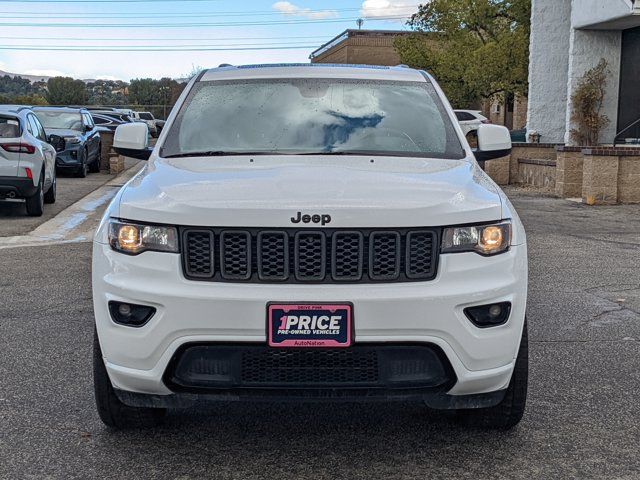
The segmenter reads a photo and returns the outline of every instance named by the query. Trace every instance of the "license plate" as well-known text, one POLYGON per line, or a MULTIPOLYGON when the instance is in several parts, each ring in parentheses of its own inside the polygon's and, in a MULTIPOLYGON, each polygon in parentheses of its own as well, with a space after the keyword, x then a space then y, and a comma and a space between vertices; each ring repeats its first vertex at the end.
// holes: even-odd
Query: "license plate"
POLYGON ((349 304, 282 304, 272 303, 268 305, 267 323, 268 343, 270 347, 293 348, 308 348, 347 347, 351 345, 353 337, 353 306, 349 304))

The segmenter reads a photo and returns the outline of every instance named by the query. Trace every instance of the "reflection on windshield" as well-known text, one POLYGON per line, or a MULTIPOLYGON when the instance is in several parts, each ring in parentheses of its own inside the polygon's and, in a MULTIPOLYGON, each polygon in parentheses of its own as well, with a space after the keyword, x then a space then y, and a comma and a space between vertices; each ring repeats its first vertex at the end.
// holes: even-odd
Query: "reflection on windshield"
POLYGON ((195 152, 316 153, 363 152, 393 155, 432 156, 447 158, 463 158, 463 150, 447 115, 431 84, 424 82, 373 82, 319 79, 288 79, 251 81, 205 82, 196 85, 180 112, 163 148, 163 156, 173 156, 195 152))
POLYGON ((36 115, 45 128, 54 129, 68 129, 82 131, 83 125, 80 113, 51 112, 49 111, 35 111, 36 115))

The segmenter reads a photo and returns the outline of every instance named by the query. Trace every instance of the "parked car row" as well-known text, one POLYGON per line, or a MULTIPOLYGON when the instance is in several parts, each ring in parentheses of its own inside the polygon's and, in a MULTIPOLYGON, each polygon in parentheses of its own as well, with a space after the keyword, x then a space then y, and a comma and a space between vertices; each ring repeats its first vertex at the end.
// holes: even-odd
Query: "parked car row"
MULTIPOLYGON (((32 109, 27 107, 15 106, 0 106, 0 200, 7 199, 24 199, 26 203, 27 213, 32 216, 42 216, 45 203, 55 203, 56 197, 56 148, 50 144, 50 140, 43 125, 32 109)), ((59 146, 59 137, 54 140, 59 146)))
POLYGON ((31 216, 42 216, 45 203, 54 203, 56 198, 56 173, 62 171, 84 178, 90 172, 99 172, 100 167, 102 146, 100 132, 105 129, 115 131, 118 126, 128 123, 145 123, 150 135, 157 136, 165 122, 155 119, 150 112, 136 112, 132 110, 107 107, 88 107, 72 106, 68 107, 0 105, 0 200, 13 199, 25 199, 27 212, 31 216))
POLYGON ((110 107, 87 107, 93 117, 96 124, 107 128, 113 131, 121 124, 133 122, 140 122, 146 124, 152 137, 157 137, 161 131, 164 121, 155 118, 151 112, 135 111, 129 109, 125 109, 110 107))

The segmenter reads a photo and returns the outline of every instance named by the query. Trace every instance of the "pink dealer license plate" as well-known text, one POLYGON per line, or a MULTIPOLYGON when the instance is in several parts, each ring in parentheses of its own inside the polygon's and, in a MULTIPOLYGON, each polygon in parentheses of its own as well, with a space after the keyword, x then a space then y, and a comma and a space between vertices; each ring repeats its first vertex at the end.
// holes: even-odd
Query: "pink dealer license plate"
POLYGON ((268 305, 267 324, 268 346, 290 348, 347 347, 352 343, 353 318, 353 306, 349 304, 284 304, 271 303, 268 305))

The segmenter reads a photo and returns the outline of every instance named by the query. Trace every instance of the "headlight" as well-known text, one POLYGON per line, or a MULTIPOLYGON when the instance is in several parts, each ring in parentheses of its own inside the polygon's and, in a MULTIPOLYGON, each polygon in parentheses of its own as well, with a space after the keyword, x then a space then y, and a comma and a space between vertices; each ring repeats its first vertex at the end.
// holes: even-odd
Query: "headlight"
POLYGON ((112 249, 127 254, 136 255, 146 251, 171 252, 175 253, 179 252, 177 231, 175 227, 144 225, 113 220, 109 224, 109 242, 112 249))
POLYGON ((442 247, 441 249, 442 253, 470 252, 476 252, 482 255, 494 255, 507 251, 511 242, 511 221, 505 221, 496 224, 476 226, 465 226, 445 228, 443 234, 442 247))
POLYGON ((65 142, 69 144, 78 144, 81 142, 80 138, 72 136, 68 137, 64 137, 65 142))

